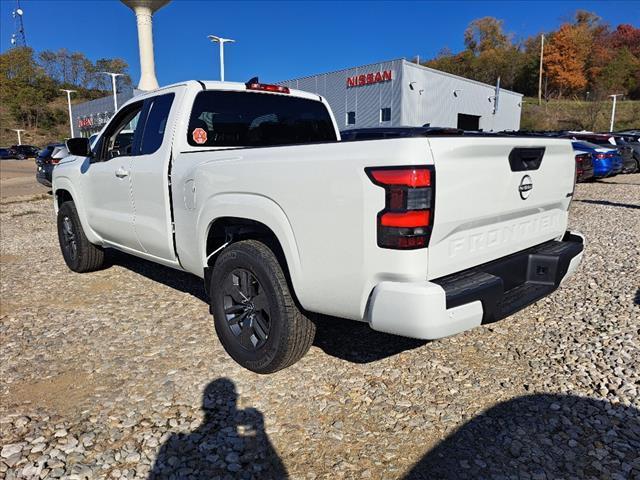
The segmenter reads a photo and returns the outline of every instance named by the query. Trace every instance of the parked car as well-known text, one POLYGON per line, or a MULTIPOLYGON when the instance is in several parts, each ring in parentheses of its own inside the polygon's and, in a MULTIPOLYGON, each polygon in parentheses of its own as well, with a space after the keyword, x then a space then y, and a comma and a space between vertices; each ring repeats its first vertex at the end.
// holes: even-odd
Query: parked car
POLYGON ((0 148, 0 159, 2 160, 11 159, 15 159, 17 158, 16 153, 13 149, 9 148, 0 148))
POLYGON ((592 156, 591 152, 579 150, 574 149, 575 158, 576 164, 576 182, 586 182, 592 180, 594 177, 594 170, 592 156))
POLYGON ((308 312, 367 322, 374 330, 423 339, 442 338, 510 315, 554 291, 580 265, 585 241, 580 234, 567 231, 568 210, 575 182, 575 163, 570 141, 565 139, 501 137, 461 132, 451 135, 421 133, 413 137, 341 142, 334 118, 324 97, 275 85, 264 85, 254 79, 248 83, 188 81, 133 97, 111 118, 92 148, 86 137, 67 140, 70 155, 53 170, 53 189, 61 254, 71 271, 84 272, 102 268, 105 248, 114 248, 203 278, 219 340, 231 357, 246 368, 259 373, 271 373, 299 361, 313 343, 315 327, 308 312), (115 145, 121 131, 133 128, 133 143, 115 145))
POLYGON ((51 187, 52 183, 52 173, 55 166, 64 158, 69 154, 64 143, 54 143, 48 145, 43 149, 41 150, 36 158, 36 163, 37 167, 36 178, 38 182, 47 187, 51 187))
POLYGON ((628 159, 626 163, 627 167, 625 173, 633 173, 640 172, 640 135, 634 135, 630 134, 626 135, 620 135, 616 134, 615 136, 617 144, 629 149, 632 162, 628 159))
POLYGON ((621 172, 622 168, 622 158, 619 154, 616 149, 612 148, 604 147, 584 141, 573 141, 572 144, 574 149, 591 153, 594 172, 594 178, 601 178, 613 176, 621 172))
POLYGON ((636 167, 636 163, 633 157, 633 148, 628 145, 619 142, 615 135, 607 133, 604 134, 597 133, 570 132, 569 136, 574 139, 589 142, 605 148, 616 149, 621 158, 621 168, 617 173, 630 173, 635 171, 636 167))
POLYGON ((34 146, 22 144, 20 145, 14 145, 11 147, 16 153, 18 159, 22 159, 33 158, 37 157, 38 153, 39 153, 40 149, 34 146))

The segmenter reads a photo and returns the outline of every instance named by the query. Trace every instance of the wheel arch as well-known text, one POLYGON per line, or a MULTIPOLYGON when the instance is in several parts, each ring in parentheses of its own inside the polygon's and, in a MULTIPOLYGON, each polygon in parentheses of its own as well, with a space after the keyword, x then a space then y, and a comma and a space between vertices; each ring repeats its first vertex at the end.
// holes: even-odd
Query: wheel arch
POLYGON ((69 201, 73 201, 76 207, 81 224, 85 234, 91 243, 99 245, 103 243, 102 238, 95 233, 90 227, 84 206, 79 195, 77 193, 71 182, 65 177, 55 179, 53 190, 54 202, 54 208, 56 215, 62 203, 69 201))
POLYGON ((212 197, 199 214, 198 228, 200 243, 199 249, 204 270, 205 286, 209 289, 210 270, 219 251, 228 241, 232 242, 251 239, 264 242, 274 251, 294 295, 303 304, 304 291, 301 282, 301 271, 299 251, 293 231, 287 217, 280 207, 272 200, 262 196, 250 194, 223 194, 212 197))

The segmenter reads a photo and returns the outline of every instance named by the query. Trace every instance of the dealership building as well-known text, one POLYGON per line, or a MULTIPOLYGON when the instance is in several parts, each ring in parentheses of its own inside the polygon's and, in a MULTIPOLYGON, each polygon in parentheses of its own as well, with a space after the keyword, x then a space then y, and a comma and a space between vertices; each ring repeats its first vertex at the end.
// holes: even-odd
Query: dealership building
POLYGON ((394 126, 421 126, 425 125, 489 131, 518 130, 520 125, 522 94, 426 67, 402 59, 398 59, 280 82, 281 85, 322 95, 331 106, 340 129, 394 126))
MULTIPOLYGON (((401 59, 396 59, 307 77, 279 82, 279 84, 321 95, 328 101, 334 113, 339 129, 362 128, 393 126, 436 126, 488 131, 518 130, 520 126, 522 95, 511 91, 429 68, 401 59)), ((88 136, 99 131, 114 113, 113 96, 109 96, 72 106, 74 129, 76 136, 88 136)), ((118 105, 122 105, 139 91, 129 88, 118 93, 118 105)))
MULTIPOLYGON (((72 105, 72 118, 75 137, 76 136, 88 137, 94 133, 99 132, 102 128, 114 114, 114 100, 113 95, 110 95, 90 101, 72 105)), ((129 87, 123 89, 117 93, 117 102, 119 106, 122 105, 135 95, 139 91, 129 87)))

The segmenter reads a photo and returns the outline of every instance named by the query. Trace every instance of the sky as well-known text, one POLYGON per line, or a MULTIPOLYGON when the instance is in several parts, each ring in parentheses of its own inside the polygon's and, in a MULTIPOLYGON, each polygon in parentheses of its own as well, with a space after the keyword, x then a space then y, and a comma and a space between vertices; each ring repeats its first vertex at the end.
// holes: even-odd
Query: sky
MULTIPOLYGON (((153 19, 156 71, 160 85, 191 79, 219 79, 218 46, 210 43, 206 35, 211 34, 236 39, 225 47, 225 75, 227 80, 245 81, 256 75, 264 82, 284 80, 397 58, 433 58, 444 46, 456 52, 463 49, 463 32, 471 20, 485 16, 494 16, 504 21, 505 31, 513 34, 516 39, 554 29, 580 8, 595 12, 614 27, 621 23, 639 24, 638 1, 477 1, 449 2, 391 1, 383 2, 361 1, 298 1, 278 2, 174 0, 156 13, 153 19)), ((127 61, 135 84, 139 78, 139 61, 135 17, 127 7, 117 0, 21 0, 27 44, 37 51, 64 49, 82 52, 92 60, 119 57, 127 61)), ((16 0, 0 0, 0 51, 8 50, 14 27, 13 12, 16 0)))

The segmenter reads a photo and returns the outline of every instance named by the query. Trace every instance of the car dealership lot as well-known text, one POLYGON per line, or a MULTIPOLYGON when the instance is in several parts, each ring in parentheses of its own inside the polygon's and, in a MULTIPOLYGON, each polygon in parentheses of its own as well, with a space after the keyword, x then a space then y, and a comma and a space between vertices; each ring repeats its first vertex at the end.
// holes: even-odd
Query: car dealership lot
POLYGON ((640 475, 640 370, 640 173, 577 186, 569 226, 587 237, 586 257, 576 275, 556 293, 508 319, 439 341, 423 342, 376 333, 363 324, 320 318, 317 338, 309 354, 292 367, 270 376, 259 376, 241 368, 227 356, 215 335, 200 279, 121 254, 110 254, 110 268, 81 276, 68 271, 59 252, 51 200, 18 201, 3 197, 0 213, 2 241, 0 263, 1 294, 0 419, 1 438, 0 471, 7 478, 98 478, 168 477, 219 478, 365 478, 510 478, 633 478, 640 475))

